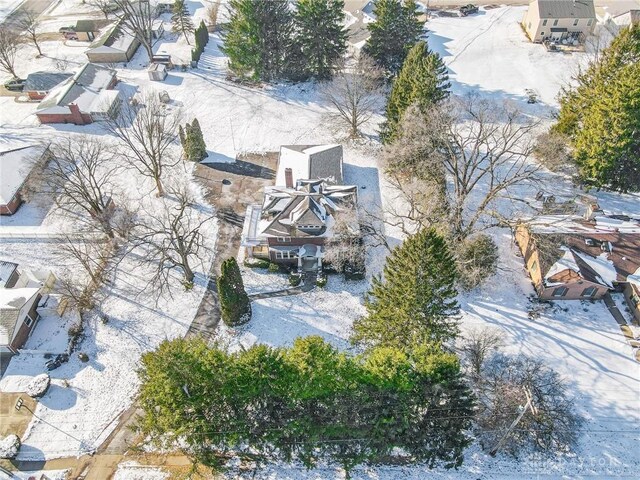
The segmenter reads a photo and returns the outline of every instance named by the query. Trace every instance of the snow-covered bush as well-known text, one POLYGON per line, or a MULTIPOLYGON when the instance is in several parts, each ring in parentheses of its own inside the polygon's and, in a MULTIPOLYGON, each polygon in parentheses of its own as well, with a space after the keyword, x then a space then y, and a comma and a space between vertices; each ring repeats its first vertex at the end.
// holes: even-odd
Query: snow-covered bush
POLYGON ((0 458, 5 459, 11 459, 15 458, 20 448, 21 444, 20 438, 16 434, 11 434, 1 440, 0 441, 0 458))
POLYGON ((48 374, 44 373, 33 378, 29 383, 26 388, 26 394, 33 398, 38 398, 44 395, 48 388, 50 384, 50 378, 48 374))

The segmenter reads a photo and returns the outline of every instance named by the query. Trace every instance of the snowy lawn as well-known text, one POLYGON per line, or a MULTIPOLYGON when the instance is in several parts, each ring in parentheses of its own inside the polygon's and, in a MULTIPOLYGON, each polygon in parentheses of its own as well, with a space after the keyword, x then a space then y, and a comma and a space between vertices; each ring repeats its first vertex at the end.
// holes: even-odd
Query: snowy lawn
POLYGON ((118 465, 118 468, 113 477, 113 480, 163 480, 169 477, 168 473, 161 470, 161 469, 143 465, 141 465, 135 462, 124 462, 118 465))

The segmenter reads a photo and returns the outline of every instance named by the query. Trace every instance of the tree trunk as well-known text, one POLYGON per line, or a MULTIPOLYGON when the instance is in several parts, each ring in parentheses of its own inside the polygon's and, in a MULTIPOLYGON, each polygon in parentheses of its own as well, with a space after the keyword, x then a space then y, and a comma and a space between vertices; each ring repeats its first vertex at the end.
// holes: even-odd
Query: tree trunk
POLYGON ((157 190, 157 196, 159 197, 163 197, 165 194, 163 186, 160 178, 159 177, 155 177, 156 186, 157 190))
POLYGON ((195 277, 195 276, 189 265, 187 261, 185 261, 183 265, 184 274, 185 282, 190 283, 192 283, 195 277))

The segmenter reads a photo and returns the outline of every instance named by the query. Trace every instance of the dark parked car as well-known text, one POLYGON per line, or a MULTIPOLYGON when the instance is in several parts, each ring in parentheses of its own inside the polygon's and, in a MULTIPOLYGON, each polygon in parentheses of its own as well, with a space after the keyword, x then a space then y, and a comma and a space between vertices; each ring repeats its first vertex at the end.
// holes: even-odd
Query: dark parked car
POLYGON ((4 83, 4 86, 7 90, 12 91, 22 91, 24 87, 26 80, 17 78, 8 81, 4 83))
POLYGON ((461 16, 467 16, 467 15, 476 13, 480 10, 479 9, 476 5, 470 4, 468 4, 461 7, 460 7, 459 11, 461 16))

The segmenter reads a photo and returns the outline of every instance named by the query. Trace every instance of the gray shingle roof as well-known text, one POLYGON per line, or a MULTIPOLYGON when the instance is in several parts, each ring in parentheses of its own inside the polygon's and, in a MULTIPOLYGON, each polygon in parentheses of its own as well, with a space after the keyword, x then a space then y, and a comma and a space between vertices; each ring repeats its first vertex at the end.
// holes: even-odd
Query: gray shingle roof
POLYGON ((43 91, 47 92, 60 83, 72 76, 72 73, 39 71, 39 72, 30 73, 27 77, 24 89, 26 91, 43 91))
POLYGON ((593 0, 537 0, 540 18, 595 18, 595 9, 593 0))

